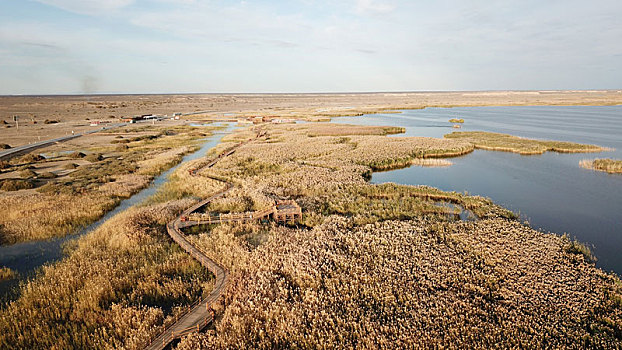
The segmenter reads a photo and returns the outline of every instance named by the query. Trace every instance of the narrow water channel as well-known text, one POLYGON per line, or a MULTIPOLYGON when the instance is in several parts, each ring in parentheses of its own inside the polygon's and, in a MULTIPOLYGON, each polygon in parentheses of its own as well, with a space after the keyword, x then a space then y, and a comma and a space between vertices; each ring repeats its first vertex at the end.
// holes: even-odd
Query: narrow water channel
POLYGON ((210 149, 217 145, 224 136, 232 132, 236 127, 231 123, 216 123, 209 126, 226 126, 226 129, 219 130, 205 140, 200 149, 193 153, 184 156, 180 163, 156 177, 149 186, 129 198, 122 200, 120 204, 97 221, 72 234, 54 239, 19 243, 7 246, 0 246, 0 266, 5 266, 17 272, 19 277, 9 280, 0 282, 0 301, 7 301, 14 300, 17 296, 19 282, 33 277, 38 269, 45 264, 53 263, 63 258, 63 248, 64 244, 98 228, 112 217, 151 196, 167 181, 169 176, 182 164, 188 161, 204 157, 210 149))

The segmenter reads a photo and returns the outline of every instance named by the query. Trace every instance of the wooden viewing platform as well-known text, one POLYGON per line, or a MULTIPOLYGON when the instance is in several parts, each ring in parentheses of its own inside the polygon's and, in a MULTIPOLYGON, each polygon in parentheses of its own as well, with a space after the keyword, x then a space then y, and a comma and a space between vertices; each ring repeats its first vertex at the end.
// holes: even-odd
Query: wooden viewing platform
POLYGON ((274 209, 273 213, 273 217, 276 222, 292 223, 302 221, 302 212, 301 208, 295 201, 291 200, 285 200, 281 201, 278 201, 274 209))
POLYGON ((261 210, 246 213, 204 214, 192 214, 188 216, 180 216, 179 228, 184 228, 197 225, 216 224, 231 222, 247 222, 256 221, 268 218, 280 223, 292 223, 299 222, 302 218, 302 211, 299 205, 294 200, 288 200, 284 201, 278 201, 274 206, 261 210))

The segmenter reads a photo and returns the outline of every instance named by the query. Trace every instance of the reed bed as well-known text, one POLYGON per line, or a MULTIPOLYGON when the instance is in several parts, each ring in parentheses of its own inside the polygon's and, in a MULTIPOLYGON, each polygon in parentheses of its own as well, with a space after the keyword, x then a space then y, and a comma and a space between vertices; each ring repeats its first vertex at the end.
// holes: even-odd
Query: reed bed
POLYGON ((114 348, 141 349, 149 337, 157 333, 157 327, 173 318, 183 310, 181 306, 189 304, 201 296, 204 289, 209 287, 210 275, 195 261, 170 240, 164 229, 164 224, 192 203, 189 199, 160 205, 131 209, 116 216, 97 230, 82 237, 69 247, 68 256, 55 265, 45 266, 35 279, 24 283, 18 299, 0 310, 0 348, 9 349, 69 349, 73 348, 106 349, 114 348))
POLYGON ((475 131, 467 132, 454 132, 443 136, 448 139, 461 140, 469 142, 479 149, 518 153, 522 155, 535 155, 550 151, 561 153, 581 153, 600 152, 606 150, 606 148, 594 145, 581 144, 569 142, 528 139, 505 134, 475 131))
POLYGON ((205 208, 205 212, 226 213, 241 213, 260 210, 271 207, 275 204, 274 200, 262 193, 252 188, 235 188, 225 196, 214 200, 205 208))
POLYGON ((146 201, 147 204, 158 203, 164 203, 171 200, 181 199, 187 197, 194 197, 205 198, 225 188, 225 186, 222 182, 203 176, 199 173, 199 177, 190 175, 191 170, 200 168, 208 159, 198 159, 183 164, 169 177, 169 181, 162 186, 155 195, 150 198, 146 201))
POLYGON ((476 222, 442 223, 430 217, 409 221, 387 221, 356 227, 350 219, 332 216, 314 230, 282 230, 270 237, 267 242, 248 253, 240 253, 248 263, 237 264, 243 268, 234 270, 225 297, 225 309, 214 331, 188 336, 177 349, 284 348, 409 348, 428 347, 471 348, 487 347, 516 348, 566 347, 617 348, 621 345, 622 313, 622 285, 616 277, 605 273, 584 260, 582 255, 567 253, 563 237, 535 231, 519 223, 500 219, 487 219, 476 222))
POLYGON ((333 136, 356 135, 378 135, 380 136, 392 134, 399 134, 405 132, 405 128, 400 127, 378 126, 368 126, 354 125, 340 124, 316 123, 310 126, 304 126, 310 129, 309 130, 308 135, 312 137, 323 136, 333 136))
POLYGON ((281 140, 277 142, 254 143, 237 151, 235 156, 223 161, 222 166, 227 169, 227 173, 235 173, 240 176, 251 175, 259 175, 267 171, 287 173, 290 169, 291 161, 312 162, 316 165, 335 168, 359 165, 376 170, 386 170, 409 166, 418 161, 420 165, 427 162, 417 159, 451 157, 465 154, 471 152, 475 148, 470 143, 456 140, 415 137, 388 138, 383 136, 367 135, 356 135, 356 130, 352 131, 354 135, 348 134, 349 128, 333 124, 318 125, 314 124, 273 126, 268 133, 269 138, 281 140), (238 155, 244 155, 246 159, 260 163, 258 172, 252 169, 240 169, 244 164, 238 155), (326 133, 332 125, 338 130, 333 133, 339 136, 322 136, 308 137, 321 132, 326 133), (237 159, 238 165, 232 162, 237 159))
POLYGON ((450 166, 454 163, 446 159, 440 159, 420 158, 416 158, 411 161, 411 165, 413 165, 425 167, 445 167, 450 166))
MULTIPOLYGON (((419 138, 394 139, 373 135, 309 136, 313 127, 294 125, 270 125, 266 137, 240 147, 236 152, 192 177, 190 171, 208 163, 208 158, 182 164, 163 188, 144 206, 124 213, 76 243, 65 260, 43 269, 39 277, 22 287, 22 296, 0 312, 0 347, 29 348, 137 348, 163 324, 204 291, 210 291, 210 275, 164 235, 165 222, 196 201, 190 197, 207 197, 225 187, 213 178, 225 178, 237 187, 208 206, 205 212, 239 212, 257 209, 280 198, 295 199, 303 209, 303 225, 296 227, 254 222, 194 227, 186 233, 193 244, 231 272, 224 298, 213 306, 217 316, 213 330, 183 338, 178 349, 283 348, 388 348, 447 347, 562 348, 569 347, 614 348, 622 346, 622 281, 594 267, 582 245, 561 236, 538 232, 516 221, 516 215, 485 198, 424 187, 366 183, 371 161, 388 162, 392 159, 421 159, 473 150, 473 144, 463 140, 419 138), (462 207, 477 215, 478 221, 464 223, 454 218, 462 207)), ((248 138, 249 129, 229 137, 219 149, 248 138)))
POLYGON ((3 281, 12 279, 17 275, 15 271, 7 267, 2 266, 1 268, 0 266, 0 281, 3 281))
POLYGON ((517 217, 514 213, 496 205, 489 199, 477 196, 469 196, 454 192, 444 192, 437 189, 425 186, 408 186, 389 183, 387 184, 372 185, 366 184, 362 185, 356 184, 327 187, 322 191, 317 191, 308 201, 304 201, 309 211, 314 211, 326 216, 336 214, 352 217, 357 224, 388 220, 409 219, 435 214, 442 218, 446 216, 453 218, 453 214, 460 214, 461 210, 455 207, 441 205, 445 203, 450 203, 471 211, 480 218, 493 218, 497 217, 513 219, 517 217))
POLYGON ((580 166, 584 168, 589 169, 606 172, 612 174, 622 174, 622 160, 608 159, 595 159, 591 160, 580 160, 580 166))
POLYGON ((119 153, 114 145, 106 144, 89 149, 89 154, 78 152, 48 160, 31 154, 15 159, 12 171, 21 171, 27 180, 4 180, 0 189, 15 191, 14 195, 0 194, 0 206, 7 208, 0 213, 0 244, 10 244, 24 241, 37 240, 66 235, 97 220, 118 204, 120 200, 131 196, 147 186, 155 176, 181 161, 183 155, 196 150, 198 141, 214 129, 203 127, 172 127, 164 128, 130 129, 125 131, 131 135, 149 130, 149 134, 132 137, 127 150, 119 153), (77 167, 66 176, 48 176, 41 186, 42 176, 28 168, 55 161, 62 161, 70 159, 90 159, 91 163, 87 163, 77 167), (27 192, 18 190, 35 188, 38 184, 37 192, 27 192))
POLYGON ((80 227, 85 226, 96 220, 118 204, 118 199, 96 195, 84 195, 78 197, 66 194, 57 194, 49 199, 47 195, 32 193, 26 193, 0 197, 0 201, 4 209, 0 213, 0 244, 12 244, 18 242, 45 239, 56 236, 62 236, 74 231, 80 227))
POLYGON ((213 331, 189 336, 180 343, 179 349, 211 348, 354 348, 396 348, 425 346, 454 347, 500 346, 505 347, 573 346, 616 347, 622 343, 622 284, 618 278, 595 268, 583 246, 560 236, 540 233, 515 221, 516 215, 485 198, 441 191, 426 186, 372 185, 365 183, 364 175, 370 168, 360 159, 394 159, 401 154, 412 155, 413 147, 425 156, 473 149, 471 144, 414 138, 398 144, 371 136, 350 135, 305 137, 309 131, 291 126, 268 129, 269 136, 281 141, 249 143, 205 173, 229 177, 270 197, 295 198, 303 208, 304 223, 313 230, 300 230, 256 225, 223 225, 195 232, 190 239, 233 272, 224 302, 216 310, 223 315, 213 331), (248 156, 278 165, 283 171, 254 174, 237 170, 248 156), (475 222, 456 222, 454 216, 460 207, 470 210, 480 219, 475 222), (383 141, 391 145, 382 151, 383 141))

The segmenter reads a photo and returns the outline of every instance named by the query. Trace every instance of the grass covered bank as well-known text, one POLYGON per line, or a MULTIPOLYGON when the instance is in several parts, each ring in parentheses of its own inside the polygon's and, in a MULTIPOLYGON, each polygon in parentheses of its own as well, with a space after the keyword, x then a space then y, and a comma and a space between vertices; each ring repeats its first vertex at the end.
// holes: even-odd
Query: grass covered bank
POLYGON ((590 348, 618 348, 622 343, 622 285, 616 277, 607 274, 585 261, 583 255, 568 252, 565 238, 535 231, 517 222, 503 219, 487 219, 476 222, 440 222, 432 217, 406 221, 385 221, 359 226, 345 217, 333 216, 311 231, 291 229, 273 233, 266 242, 250 254, 238 272, 232 274, 226 297, 226 308, 214 331, 192 335, 182 342, 178 349, 281 348, 395 348, 428 347, 473 348, 484 347, 507 348, 577 347, 590 348))
POLYGON ((580 144, 569 142, 528 139, 510 135, 497 133, 476 131, 470 131, 466 132, 454 132, 443 136, 448 139, 461 140, 471 143, 478 149, 518 153, 522 155, 535 155, 550 151, 562 153, 583 153, 598 152, 606 150, 605 148, 593 145, 580 144))
POLYGON ((513 214, 484 198, 440 191, 432 188, 389 184, 372 185, 365 182, 364 175, 370 170, 369 161, 386 162, 397 157, 409 157, 414 151, 424 153, 453 146, 462 147, 464 141, 406 138, 395 141, 375 135, 306 136, 314 127, 276 126, 268 129, 268 141, 246 145, 208 171, 271 197, 294 198, 303 208, 305 229, 278 227, 269 228, 225 226, 194 231, 192 238, 208 255, 218 257, 232 272, 224 303, 217 311, 221 315, 214 330, 189 336, 180 345, 180 349, 277 348, 308 348, 329 347, 344 348, 465 347, 574 347, 616 348, 622 346, 622 281, 594 266, 587 250, 563 236, 538 232, 516 221, 513 214), (457 207, 447 207, 447 202, 469 209, 481 219, 473 222, 456 221, 452 216, 457 207), (250 157, 269 166, 260 171, 246 171, 250 157), (250 236, 262 243, 251 245, 241 237, 250 236))
POLYGON ((14 160, 3 172, 3 185, 18 176, 27 178, 20 180, 28 182, 35 189, 0 192, 0 204, 4 209, 0 213, 0 244, 6 244, 64 236, 95 221, 112 209, 123 199, 131 196, 149 185, 154 177, 181 161, 183 155, 198 150, 199 140, 209 135, 215 129, 211 127, 172 126, 163 128, 156 127, 128 128, 104 133, 103 140, 85 151, 57 152, 50 151, 50 156, 46 158, 30 154, 14 160), (54 177, 42 177, 45 172, 52 173, 54 177), (24 170, 19 169, 27 169, 29 173, 24 175, 24 170))
POLYGON ((622 174, 622 160, 608 159, 595 159, 593 160, 582 160, 580 163, 581 166, 587 169, 590 169, 605 172, 612 174, 622 174))
POLYGON ((131 209, 116 216, 97 230, 80 238, 70 247, 68 256, 58 263, 44 268, 35 279, 24 284, 18 299, 0 310, 0 347, 5 349, 50 348, 62 349, 83 348, 95 349, 112 348, 140 349, 148 338, 157 332, 157 327, 181 311, 181 306, 189 304, 196 300, 209 285, 210 275, 195 261, 170 240, 164 229, 164 224, 192 202, 187 199, 166 204, 131 209))
MULTIPOLYGON (((196 247, 231 271, 224 298, 215 305, 216 321, 212 330, 183 339, 180 349, 279 348, 303 348, 506 347, 574 347, 616 348, 622 346, 622 281, 598 269, 589 261, 589 251, 560 235, 540 233, 515 220, 515 216, 486 198, 446 192, 423 186, 371 185, 364 178, 372 169, 365 163, 472 145, 464 141, 424 138, 405 138, 395 141, 380 135, 357 135, 311 136, 313 125, 264 125, 266 136, 241 147, 213 166, 190 177, 189 170, 208 162, 204 158, 181 165, 166 186, 143 207, 137 208, 93 233, 81 238, 67 259, 49 268, 24 288, 26 292, 2 313, 0 328, 4 343, 18 347, 46 347, 55 342, 66 348, 136 348, 177 309, 166 306, 189 302, 203 290, 211 290, 208 276, 164 235, 163 223, 195 200, 182 197, 207 197, 224 186, 209 177, 224 178, 237 186, 206 209, 232 213, 262 207, 272 199, 294 199, 303 209, 304 221, 300 226, 277 225, 272 222, 196 226, 185 232, 196 247), (479 220, 462 222, 455 215, 461 208, 470 210, 479 220)), ((249 137, 248 129, 224 138, 220 150, 249 137)))

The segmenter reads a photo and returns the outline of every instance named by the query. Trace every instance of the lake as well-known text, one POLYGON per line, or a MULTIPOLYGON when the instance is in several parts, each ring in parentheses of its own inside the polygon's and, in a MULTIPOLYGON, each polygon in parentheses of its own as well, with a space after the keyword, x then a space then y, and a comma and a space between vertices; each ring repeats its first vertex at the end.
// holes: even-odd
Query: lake
POLYGON ((562 234, 567 233, 590 246, 598 259, 597 266, 622 276, 622 175, 613 175, 581 168, 578 162, 583 159, 604 158, 622 159, 622 106, 521 106, 517 107, 482 107, 428 108, 420 110, 406 110, 399 114, 378 114, 355 117, 334 118, 332 122, 349 124, 400 126, 406 128, 406 133, 389 137, 419 136, 440 137, 454 131, 485 131, 505 133, 523 137, 567 141, 605 146, 615 150, 599 153, 563 154, 548 152, 542 155, 523 156, 513 153, 477 150, 471 154, 449 159, 454 163, 451 167, 434 168, 414 166, 391 171, 373 173, 372 183, 391 182, 412 185, 429 185, 443 190, 462 192, 489 197, 497 203, 521 215, 521 220, 527 220, 533 228, 562 234), (463 118, 465 122, 460 129, 453 129, 449 122, 450 118, 463 118))

